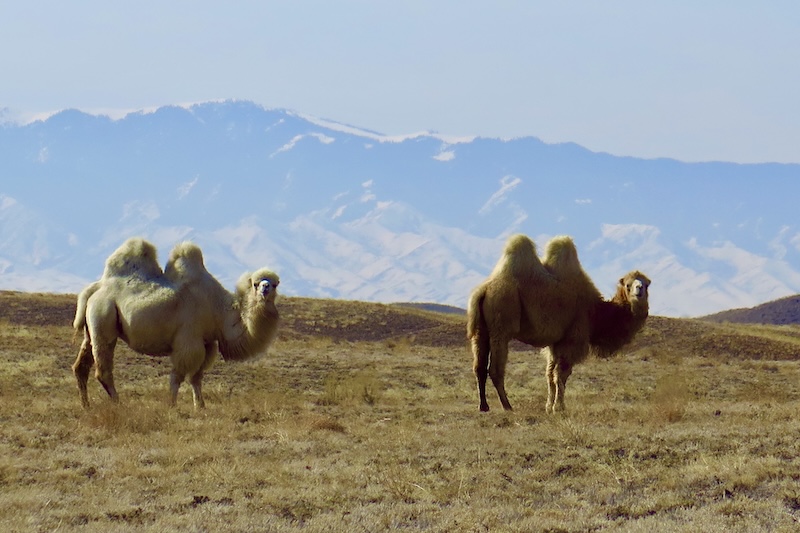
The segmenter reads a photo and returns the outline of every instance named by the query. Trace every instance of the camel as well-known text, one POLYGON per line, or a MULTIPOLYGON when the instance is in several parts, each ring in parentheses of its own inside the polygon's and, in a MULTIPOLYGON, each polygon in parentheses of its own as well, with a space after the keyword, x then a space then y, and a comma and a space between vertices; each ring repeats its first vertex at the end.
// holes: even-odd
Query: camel
POLYGON ((486 378, 491 378, 504 410, 512 410, 505 389, 505 371, 508 355, 508 343, 514 339, 538 348, 547 348, 546 378, 548 385, 547 412, 563 411, 565 386, 575 364, 582 362, 591 353, 604 357, 610 356, 630 341, 643 326, 648 315, 648 288, 651 281, 639 271, 634 271, 621 278, 615 296, 607 302, 581 267, 573 240, 566 236, 555 237, 547 244, 544 257, 539 259, 534 242, 524 234, 509 237, 500 259, 489 277, 471 293, 468 309, 467 336, 471 343, 474 358, 473 370, 477 379, 481 411, 489 411, 486 395, 486 378))
POLYGON ((226 361, 243 361, 266 352, 277 335, 279 314, 275 304, 280 276, 265 268, 241 275, 234 294, 230 293, 205 269, 201 249, 189 241, 174 246, 164 272, 158 263, 155 246, 139 237, 129 239, 108 257, 101 279, 90 284, 79 294, 74 325, 77 334, 83 333, 83 340, 72 368, 77 381, 82 405, 88 407, 87 381, 92 365, 96 363, 96 376, 112 400, 118 401, 113 375, 113 357, 117 340, 121 339, 135 352, 153 356, 169 356, 172 364, 170 379, 170 405, 176 406, 179 388, 188 375, 193 391, 194 408, 203 408, 202 377, 215 361, 219 352, 226 361))

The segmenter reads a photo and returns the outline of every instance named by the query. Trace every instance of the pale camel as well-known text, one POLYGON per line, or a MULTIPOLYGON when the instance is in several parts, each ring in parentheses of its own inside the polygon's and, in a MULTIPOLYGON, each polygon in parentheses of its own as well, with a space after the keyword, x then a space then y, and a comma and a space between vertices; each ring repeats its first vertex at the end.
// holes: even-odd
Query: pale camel
POLYGON ((241 276, 232 295, 205 269, 201 250, 192 243, 180 243, 172 250, 165 272, 158 265, 155 246, 140 238, 131 238, 108 257, 102 278, 86 287, 79 296, 74 324, 77 333, 83 332, 83 340, 73 367, 83 406, 88 407, 87 381, 92 365, 96 363, 96 376, 114 402, 118 399, 113 376, 113 357, 117 340, 121 339, 134 351, 151 356, 169 356, 172 364, 170 404, 176 405, 179 387, 188 375, 192 387, 195 408, 202 408, 205 404, 202 393, 202 375, 212 366, 219 350, 225 360, 240 361, 265 353, 277 334, 279 314, 275 304, 279 275, 265 268, 241 276))

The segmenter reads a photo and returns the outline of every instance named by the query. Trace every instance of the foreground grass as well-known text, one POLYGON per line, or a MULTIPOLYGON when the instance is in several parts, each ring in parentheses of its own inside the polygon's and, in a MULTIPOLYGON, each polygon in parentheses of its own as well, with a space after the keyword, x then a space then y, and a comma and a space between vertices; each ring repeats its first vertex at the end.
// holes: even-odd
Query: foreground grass
POLYGON ((493 396, 490 414, 479 413, 467 348, 426 347, 404 339, 387 342, 338 342, 325 338, 281 339, 267 359, 244 364, 219 363, 206 378, 208 409, 195 413, 187 386, 176 409, 166 408, 168 363, 118 350, 116 372, 121 404, 110 404, 95 381, 90 382, 91 410, 82 411, 69 367, 76 351, 69 328, 50 326, 33 327, 1 323, 0 328, 0 519, 4 531, 255 531, 375 531, 393 529, 444 531, 668 531, 793 531, 800 521, 800 420, 800 364, 796 361, 715 359, 650 348, 606 361, 593 360, 577 368, 567 392, 568 415, 545 416, 543 360, 534 352, 511 353, 508 389, 516 411, 504 414, 493 396))

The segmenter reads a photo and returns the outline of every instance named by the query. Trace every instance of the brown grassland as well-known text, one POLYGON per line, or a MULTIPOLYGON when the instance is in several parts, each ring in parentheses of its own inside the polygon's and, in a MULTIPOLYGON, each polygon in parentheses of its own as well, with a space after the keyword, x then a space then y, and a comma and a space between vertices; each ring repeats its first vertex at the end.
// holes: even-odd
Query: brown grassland
POLYGON ((800 327, 718 324, 653 316, 634 344, 611 360, 592 359, 577 367, 567 389, 567 414, 545 415, 544 357, 520 345, 512 345, 506 386, 516 411, 503 413, 492 389, 490 413, 480 413, 469 353, 464 337, 464 317, 386 305, 294 298, 279 301, 285 321, 271 354, 252 363, 218 363, 205 379, 207 410, 195 411, 185 384, 176 409, 167 408, 169 361, 137 355, 121 345, 117 350, 115 374, 121 402, 113 405, 94 378, 90 383, 91 409, 82 410, 70 366, 78 349, 70 325, 76 297, 0 292, 0 530, 7 531, 371 531, 395 529, 430 531, 797 531, 800 524, 800 327))

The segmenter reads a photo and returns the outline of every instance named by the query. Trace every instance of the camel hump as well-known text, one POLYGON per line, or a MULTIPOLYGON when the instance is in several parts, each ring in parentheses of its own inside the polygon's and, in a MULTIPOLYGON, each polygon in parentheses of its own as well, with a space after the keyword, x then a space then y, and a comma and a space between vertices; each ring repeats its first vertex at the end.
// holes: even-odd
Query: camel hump
POLYGON ((163 273, 158 262, 156 249, 153 244, 140 237, 134 237, 127 240, 107 258, 102 278, 117 277, 139 277, 145 279, 154 279, 160 277, 163 273))
POLYGON ((527 236, 522 234, 516 234, 509 237, 504 248, 504 255, 524 257, 530 255, 537 257, 536 247, 534 242, 527 236))
POLYGON ((577 249, 572 238, 568 236, 556 236, 549 241, 546 248, 544 257, 542 261, 546 269, 559 279, 566 282, 577 291, 580 296, 590 301, 603 297, 582 267, 578 255, 577 249))
POLYGON ((542 262, 549 270, 560 277, 579 274, 584 274, 578 256, 577 249, 572 238, 568 236, 563 235, 552 238, 547 244, 542 262))
POLYGON ((543 271, 542 264, 538 257, 535 244, 529 237, 521 234, 516 234, 508 238, 501 257, 494 269, 491 277, 510 274, 517 279, 543 271))
POLYGON ((175 283, 181 283, 189 281, 196 281, 210 275, 205 268, 203 256, 201 249, 196 244, 187 241, 176 244, 171 251, 165 270, 165 274, 168 279, 175 283))

